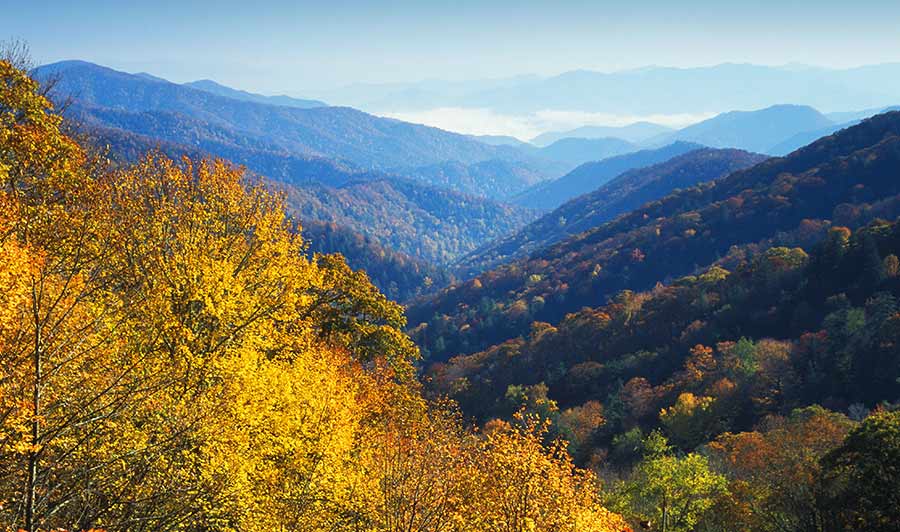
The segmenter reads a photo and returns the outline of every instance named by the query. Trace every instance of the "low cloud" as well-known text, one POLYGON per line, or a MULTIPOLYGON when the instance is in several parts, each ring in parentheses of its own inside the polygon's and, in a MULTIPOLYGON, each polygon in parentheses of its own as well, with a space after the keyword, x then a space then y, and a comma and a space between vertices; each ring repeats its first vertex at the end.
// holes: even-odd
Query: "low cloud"
POLYGON ((383 114, 389 117, 409 122, 422 124, 460 133, 479 135, 508 135, 524 140, 528 140, 542 133, 553 131, 564 131, 587 125, 598 126, 622 126, 642 121, 651 122, 675 128, 683 127, 707 119, 714 113, 694 114, 620 115, 608 113, 596 113, 560 110, 544 110, 533 113, 518 115, 502 114, 486 108, 469 108, 443 107, 423 111, 397 112, 383 114))

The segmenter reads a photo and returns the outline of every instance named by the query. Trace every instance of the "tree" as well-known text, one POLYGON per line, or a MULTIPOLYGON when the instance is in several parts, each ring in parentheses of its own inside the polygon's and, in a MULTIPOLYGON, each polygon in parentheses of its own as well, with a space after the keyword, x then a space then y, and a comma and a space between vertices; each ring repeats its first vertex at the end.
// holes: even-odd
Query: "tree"
POLYGON ((602 404, 597 401, 589 401, 582 405, 567 409, 561 412, 558 419, 558 431, 569 443, 569 453, 578 456, 588 450, 594 433, 605 423, 602 404))
POLYGON ((683 449, 692 449, 715 434, 719 426, 719 422, 715 407, 716 400, 712 397, 696 396, 688 391, 679 395, 675 404, 668 408, 662 409, 660 413, 660 422, 674 441, 683 449))
MULTIPOLYGON (((6 374, 0 385, 7 421, 17 420, 18 430, 7 433, 4 450, 10 465, 5 480, 3 514, 10 524, 17 522, 28 531, 49 527, 48 516, 72 512, 90 521, 97 505, 91 492, 78 487, 79 483, 95 482, 109 472, 109 464, 118 458, 117 451, 101 441, 129 441, 133 435, 112 428, 118 420, 127 418, 138 394, 146 387, 136 370, 140 356, 127 352, 127 320, 131 295, 129 288, 118 284, 112 243, 105 232, 110 225, 109 211, 103 208, 107 197, 104 184, 96 178, 96 163, 62 131, 62 120, 28 74, 5 61, 0 61, 0 196, 10 218, 2 237, 8 247, 18 246, 29 254, 28 267, 18 271, 27 286, 26 297, 4 301, 15 319, 5 339, 2 354, 6 374)), ((0 268, 11 272, 15 262, 6 262, 0 268)))
POLYGON ((662 435, 655 431, 644 440, 645 457, 637 466, 629 479, 619 486, 614 507, 626 514, 649 523, 652 528, 661 532, 690 532, 721 495, 727 491, 725 477, 712 471, 706 457, 692 453, 682 456, 675 455, 662 435))
POLYGON ((621 517, 609 511, 601 505, 597 481, 590 472, 576 468, 565 450, 566 442, 558 439, 546 449, 542 443, 549 427, 547 422, 521 412, 515 416, 515 425, 501 421, 492 422, 485 430, 485 435, 479 447, 481 458, 470 478, 472 493, 476 494, 464 530, 475 532, 509 532, 554 530, 562 532, 608 532, 629 530, 621 517))
POLYGON ((821 481, 823 493, 821 501, 822 509, 827 517, 826 529, 830 531, 865 530, 875 532, 895 531, 900 520, 900 440, 900 411, 889 411, 881 410, 871 415, 849 434, 843 444, 826 455, 822 460, 823 475, 821 481))
POLYGON ((373 444, 367 448, 362 460, 368 483, 367 487, 358 491, 355 525, 387 532, 423 532, 456 530, 462 527, 478 494, 467 489, 467 484, 478 457, 477 452, 478 440, 475 434, 465 429, 454 406, 450 404, 437 404, 425 411, 407 412, 402 418, 389 412, 373 426, 373 444))
POLYGON ((728 474, 732 496, 719 507, 725 529, 734 528, 775 532, 820 531, 821 519, 816 494, 816 481, 821 474, 819 459, 841 443, 853 424, 846 416, 814 406, 796 410, 787 418, 770 417, 759 431, 723 434, 709 445, 713 461, 720 469, 728 474))

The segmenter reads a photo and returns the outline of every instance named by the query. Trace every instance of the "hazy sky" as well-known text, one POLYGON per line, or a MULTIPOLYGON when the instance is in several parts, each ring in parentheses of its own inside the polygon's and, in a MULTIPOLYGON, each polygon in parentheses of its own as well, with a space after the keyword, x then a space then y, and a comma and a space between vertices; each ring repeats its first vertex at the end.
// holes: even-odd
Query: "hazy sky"
POLYGON ((728 0, 534 1, 527 0, 387 1, 322 0, 318 1, 125 1, 83 0, 79 1, 17 0, 14 6, 0 7, 0 38, 18 37, 29 42, 38 63, 77 57, 127 71, 146 71, 179 82, 208 77, 230 85, 266 93, 285 92, 293 94, 357 82, 413 81, 426 78, 469 79, 503 77, 523 73, 551 74, 581 68, 607 71, 648 65, 693 66, 729 62, 769 64, 802 63, 834 67, 900 61, 900 0, 761 0, 738 2, 728 0))

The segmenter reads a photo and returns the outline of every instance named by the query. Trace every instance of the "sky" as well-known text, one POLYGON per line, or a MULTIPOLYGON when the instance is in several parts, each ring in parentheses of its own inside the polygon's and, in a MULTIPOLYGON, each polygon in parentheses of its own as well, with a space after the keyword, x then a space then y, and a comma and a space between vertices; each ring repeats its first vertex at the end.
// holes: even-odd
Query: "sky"
POLYGON ((740 2, 725 0, 538 1, 530 0, 425 0, 231 1, 168 0, 135 2, 95 0, 58 2, 51 0, 17 1, 0 0, 0 39, 17 38, 27 41, 38 63, 80 58, 130 72, 145 71, 178 82, 210 78, 232 86, 263 93, 310 94, 349 84, 445 79, 452 80, 499 78, 525 73, 549 75, 576 69, 611 71, 653 65, 688 67, 736 61, 775 65, 795 63, 840 67, 900 61, 900 0, 759 0, 740 2))

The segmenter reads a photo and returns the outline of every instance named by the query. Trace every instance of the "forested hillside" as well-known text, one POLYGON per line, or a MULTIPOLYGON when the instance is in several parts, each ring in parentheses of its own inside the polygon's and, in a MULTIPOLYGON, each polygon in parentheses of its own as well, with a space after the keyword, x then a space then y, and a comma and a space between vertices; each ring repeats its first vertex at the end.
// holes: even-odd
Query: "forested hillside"
POLYGON ((0 413, 0 525, 4 530, 293 531, 495 530, 630 531, 622 518, 604 508, 595 475, 574 467, 561 442, 551 444, 541 421, 524 412, 515 422, 496 422, 485 432, 469 429, 451 404, 425 402, 414 379, 417 349, 403 333, 403 309, 376 290, 363 272, 352 272, 338 256, 306 258, 303 240, 293 233, 280 200, 225 161, 176 161, 151 153, 135 164, 109 166, 104 154, 86 150, 61 131, 62 121, 25 72, 0 59, 0 413))
MULTIPOLYGON (((217 139, 221 131, 229 132, 288 154, 327 157, 369 169, 384 169, 421 165, 452 160, 471 162, 519 155, 515 149, 507 146, 490 146, 461 135, 423 126, 377 117, 347 107, 323 107, 303 109, 239 100, 176 84, 153 81, 82 61, 69 61, 39 67, 34 73, 39 79, 58 78, 54 91, 56 98, 71 97, 88 113, 103 121, 111 110, 143 117, 132 119, 141 127, 154 127, 151 123, 143 123, 150 116, 172 114, 185 117, 202 126, 195 129, 195 141, 217 139)), ((169 130, 162 123, 152 136, 177 141, 168 137, 169 130)))
POLYGON ((222 87, 213 90, 205 84, 198 88, 126 73, 82 61, 65 61, 39 67, 34 72, 38 79, 54 79, 53 99, 67 102, 67 113, 78 121, 101 127, 121 129, 170 142, 188 145, 217 156, 226 158, 272 178, 292 182, 316 181, 330 183, 331 173, 322 167, 324 162, 355 173, 375 170, 417 179, 453 190, 501 199, 519 191, 516 187, 520 176, 526 176, 527 185, 562 174, 571 167, 541 156, 540 152, 507 145, 490 145, 466 136, 431 127, 375 116, 347 107, 308 106, 303 107, 222 87), (433 179, 418 168, 453 163, 469 166, 487 162, 469 171, 477 186, 472 188, 452 180, 433 179))
POLYGON ((444 265, 484 243, 509 233, 531 221, 538 215, 535 211, 424 185, 410 180, 376 175, 366 175, 337 187, 315 184, 299 187, 283 186, 289 210, 301 219, 334 223, 370 236, 382 245, 435 264, 444 265))
POLYGON ((391 300, 402 302, 452 284, 456 280, 449 270, 393 250, 380 244, 372 237, 332 223, 313 221, 301 222, 303 239, 308 243, 308 253, 341 254, 352 269, 363 270, 372 282, 391 300))
POLYGON ((746 168, 764 160, 765 156, 734 150, 698 149, 652 166, 627 171, 591 192, 573 199, 509 236, 493 242, 458 260, 459 267, 465 272, 479 273, 502 262, 516 259, 575 234, 588 230, 651 201, 659 199, 677 189, 689 187, 726 176, 734 171, 746 168))
POLYGON ((642 290, 704 267, 745 246, 805 245, 820 237, 830 223, 856 228, 879 216, 891 220, 898 214, 900 183, 896 178, 900 157, 900 112, 880 115, 823 139, 784 158, 772 159, 709 184, 677 192, 608 223, 486 273, 473 280, 413 305, 409 310, 410 321, 416 329, 416 339, 437 360, 456 354, 477 351, 504 340, 526 334, 534 320, 555 322, 584 306, 596 306, 623 289, 642 290))
MULTIPOLYGON (((379 247, 389 246, 400 253, 417 257, 416 261, 432 270, 492 239, 506 234, 533 219, 537 214, 519 207, 503 205, 479 198, 418 184, 406 179, 383 174, 354 172, 326 159, 316 158, 306 159, 274 154, 267 154, 255 159, 254 167, 272 170, 262 176, 275 176, 273 186, 287 194, 287 209, 293 216, 313 224, 338 224, 346 231, 364 233, 379 247), (302 180, 279 184, 281 172, 302 180)), ((118 129, 87 125, 78 125, 87 141, 108 152, 116 160, 133 162, 149 150, 158 150, 177 159, 183 155, 209 157, 209 152, 118 129)), ((353 251, 363 251, 353 246, 339 249, 318 248, 323 252, 344 252, 354 268, 392 268, 386 264, 375 267, 372 254, 354 255, 353 251)), ((408 286, 399 281, 397 294, 414 295, 419 284, 408 286)), ((445 275, 431 277, 441 287, 447 285, 445 275)), ((246 153, 239 150, 216 150, 235 154, 246 153)), ((391 281, 386 281, 380 288, 387 290, 391 281)))
POLYGON ((557 324, 534 322, 529 335, 433 366, 428 380, 431 393, 446 394, 459 401, 464 412, 480 419, 505 418, 522 406, 553 423, 579 461, 601 465, 608 478, 620 478, 610 501, 624 513, 657 522, 669 503, 679 518, 690 521, 678 530, 848 530, 848 519, 856 521, 849 529, 890 531, 900 517, 896 509, 899 476, 894 463, 900 455, 900 241, 900 224, 877 220, 854 232, 836 225, 808 252, 801 248, 773 247, 759 253, 730 258, 728 262, 643 293, 622 291, 608 304, 570 314, 557 324), (875 499, 864 503, 855 497, 862 492, 875 499))

